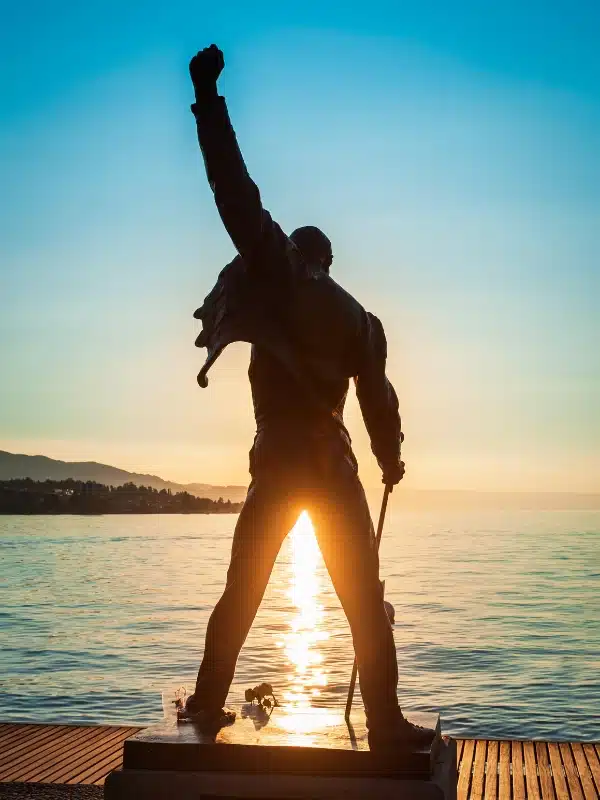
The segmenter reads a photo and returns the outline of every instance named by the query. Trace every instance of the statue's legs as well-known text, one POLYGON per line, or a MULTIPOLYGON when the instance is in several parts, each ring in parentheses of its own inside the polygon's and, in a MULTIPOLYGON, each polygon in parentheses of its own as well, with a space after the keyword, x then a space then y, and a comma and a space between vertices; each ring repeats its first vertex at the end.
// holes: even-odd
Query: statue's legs
POLYGON ((393 634, 384 606, 379 576, 379 564, 372 522, 363 488, 351 461, 334 455, 322 461, 311 457, 306 459, 283 457, 280 438, 273 442, 273 456, 264 446, 244 505, 236 525, 226 587, 209 620, 204 654, 194 694, 194 706, 215 712, 224 705, 235 670, 237 659, 260 604, 282 543, 303 508, 309 510, 323 557, 350 625, 358 664, 361 690, 370 728, 393 725, 399 714, 397 691, 398 672, 393 634))
POLYGON ((274 564, 282 543, 295 522, 301 509, 294 503, 285 483, 276 477, 269 480, 262 478, 252 481, 243 507, 236 524, 225 590, 212 613, 208 624, 204 654, 198 674, 193 704, 208 711, 220 709, 224 705, 234 675, 237 659, 257 612, 269 580, 274 564))
POLYGON ((398 670, 393 632, 383 604, 383 595, 379 578, 379 563, 372 521, 363 488, 356 472, 345 463, 325 480, 323 487, 311 492, 309 510, 323 557, 336 591, 350 624, 358 666, 361 691, 369 727, 386 727, 394 724, 399 715, 397 695, 398 670))

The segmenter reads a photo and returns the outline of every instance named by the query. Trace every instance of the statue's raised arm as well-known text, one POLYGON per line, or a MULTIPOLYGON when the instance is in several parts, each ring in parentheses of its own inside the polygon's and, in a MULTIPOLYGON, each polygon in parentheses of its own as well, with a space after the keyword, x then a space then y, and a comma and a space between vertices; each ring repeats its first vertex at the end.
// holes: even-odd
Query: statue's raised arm
POLYGON ((214 44, 197 53, 191 60, 189 68, 195 92, 196 101, 191 107, 196 119, 199 143, 203 155, 206 172, 220 216, 237 250, 250 270, 265 271, 289 268, 291 241, 263 207, 258 187, 249 176, 230 121, 225 101, 217 92, 217 81, 224 67, 223 52, 214 44))

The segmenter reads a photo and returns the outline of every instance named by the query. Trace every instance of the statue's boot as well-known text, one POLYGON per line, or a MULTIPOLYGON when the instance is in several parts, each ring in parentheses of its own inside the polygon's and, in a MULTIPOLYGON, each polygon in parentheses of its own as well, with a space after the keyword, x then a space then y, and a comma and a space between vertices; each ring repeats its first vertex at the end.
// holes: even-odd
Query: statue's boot
POLYGON ((191 722, 199 726, 205 733, 215 733, 221 728, 234 722, 236 717, 236 712, 227 708, 202 707, 197 701, 194 694, 188 696, 184 708, 178 714, 178 721, 191 722))
POLYGON ((369 725, 368 736, 370 750, 400 750, 410 751, 428 749, 436 736, 435 730, 423 727, 410 722, 399 712, 397 719, 388 722, 369 725))

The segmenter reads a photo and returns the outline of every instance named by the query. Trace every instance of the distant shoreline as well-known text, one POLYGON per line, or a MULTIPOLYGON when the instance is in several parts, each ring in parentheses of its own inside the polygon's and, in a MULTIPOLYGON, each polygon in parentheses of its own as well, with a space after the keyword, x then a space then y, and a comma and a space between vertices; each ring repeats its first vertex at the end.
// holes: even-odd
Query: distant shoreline
POLYGON ((238 513, 244 504, 220 498, 216 500, 197 497, 185 491, 173 493, 170 489, 157 489, 150 486, 138 486, 132 483, 114 486, 91 481, 79 481, 71 479, 57 481, 47 480, 38 482, 26 478, 0 481, 0 515, 57 515, 61 514, 78 515, 135 514, 189 514, 238 513))
POLYGON ((153 515, 216 515, 239 514, 242 504, 240 504, 240 509, 217 511, 177 511, 173 510, 125 511, 88 512, 82 511, 34 511, 28 512, 24 511, 20 512, 7 511, 0 509, 0 517, 17 516, 78 516, 93 517, 114 516, 121 515, 125 516, 134 515, 146 516, 153 515))

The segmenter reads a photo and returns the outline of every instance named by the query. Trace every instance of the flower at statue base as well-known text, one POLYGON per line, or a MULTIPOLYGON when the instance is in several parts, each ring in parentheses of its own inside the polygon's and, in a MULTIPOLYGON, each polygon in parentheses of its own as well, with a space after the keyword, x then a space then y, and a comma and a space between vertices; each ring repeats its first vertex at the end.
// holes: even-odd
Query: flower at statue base
POLYGON ((268 683, 262 683, 251 689, 247 689, 245 692, 245 701, 253 703, 255 699, 262 708, 270 708, 280 706, 274 695, 272 685, 268 683))

